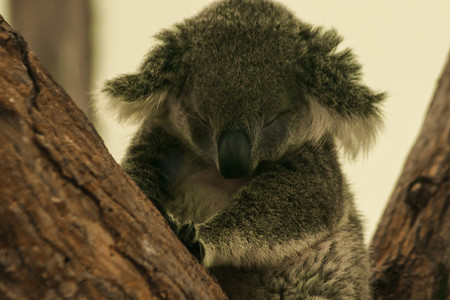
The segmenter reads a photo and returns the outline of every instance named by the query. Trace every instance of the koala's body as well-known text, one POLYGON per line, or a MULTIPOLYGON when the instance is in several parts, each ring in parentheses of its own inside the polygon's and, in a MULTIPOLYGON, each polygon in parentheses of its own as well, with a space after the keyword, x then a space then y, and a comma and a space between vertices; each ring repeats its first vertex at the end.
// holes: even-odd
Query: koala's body
POLYGON ((335 51, 340 39, 334 31, 323 31, 300 21, 282 6, 265 0, 227 0, 214 3, 199 14, 157 35, 161 43, 151 50, 136 73, 123 75, 107 82, 103 91, 109 96, 109 104, 116 108, 119 118, 141 121, 142 125, 133 140, 122 163, 124 168, 162 212, 187 246, 216 277, 230 299, 370 299, 369 260, 364 244, 360 220, 350 191, 338 162, 337 144, 351 155, 371 145, 381 122, 379 107, 384 95, 373 92, 360 82, 360 68, 349 50, 335 51))

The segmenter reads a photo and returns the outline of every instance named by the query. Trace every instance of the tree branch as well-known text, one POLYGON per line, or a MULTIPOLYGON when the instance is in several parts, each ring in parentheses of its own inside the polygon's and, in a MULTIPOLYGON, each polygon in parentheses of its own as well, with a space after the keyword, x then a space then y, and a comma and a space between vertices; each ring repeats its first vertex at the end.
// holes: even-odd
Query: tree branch
POLYGON ((449 59, 442 75, 419 136, 406 162, 402 173, 373 238, 372 245, 374 251, 375 267, 374 277, 376 293, 376 299, 448 299, 449 291, 450 255, 450 214, 449 209, 450 195, 450 61, 449 59))

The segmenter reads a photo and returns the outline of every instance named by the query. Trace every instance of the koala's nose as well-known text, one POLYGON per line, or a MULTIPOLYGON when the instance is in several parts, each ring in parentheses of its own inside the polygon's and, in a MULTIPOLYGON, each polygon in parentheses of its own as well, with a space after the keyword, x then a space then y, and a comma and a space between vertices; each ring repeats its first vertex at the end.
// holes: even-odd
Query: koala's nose
POLYGON ((250 153, 251 147, 249 137, 243 132, 224 132, 220 137, 218 141, 218 153, 219 169, 222 176, 228 179, 244 177, 249 173, 250 159, 250 153))

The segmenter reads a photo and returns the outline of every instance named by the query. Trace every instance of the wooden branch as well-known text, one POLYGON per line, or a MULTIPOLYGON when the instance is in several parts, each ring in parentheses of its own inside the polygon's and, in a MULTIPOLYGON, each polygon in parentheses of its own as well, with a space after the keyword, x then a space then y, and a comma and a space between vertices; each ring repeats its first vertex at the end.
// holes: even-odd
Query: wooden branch
POLYGON ((449 299, 450 247, 450 214, 449 210, 450 196, 450 61, 449 59, 442 75, 419 136, 407 160, 400 178, 384 213, 372 242, 375 262, 374 280, 377 299, 449 299))
POLYGON ((159 213, 133 182, 112 159, 94 128, 61 87, 57 85, 36 59, 22 38, 0 17, 0 242, 0 299, 60 299, 65 298, 88 299, 226 299, 217 284, 197 262, 177 239, 159 213))

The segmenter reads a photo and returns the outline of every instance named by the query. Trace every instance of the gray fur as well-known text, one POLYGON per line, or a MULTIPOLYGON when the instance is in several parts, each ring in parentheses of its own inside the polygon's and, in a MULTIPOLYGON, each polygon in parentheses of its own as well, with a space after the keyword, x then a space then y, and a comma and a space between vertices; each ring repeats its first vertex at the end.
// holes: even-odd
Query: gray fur
POLYGON ((385 95, 375 93, 361 83, 360 68, 350 50, 336 51, 340 38, 335 31, 324 31, 301 22, 282 6, 266 0, 228 0, 214 3, 199 14, 158 34, 160 44, 150 51, 135 74, 123 75, 106 82, 103 90, 120 119, 142 120, 142 126, 132 141, 122 166, 164 214, 189 248, 218 279, 225 292, 233 299, 370 299, 368 257, 364 246, 361 226, 351 192, 341 171, 336 152, 336 145, 342 146, 351 156, 371 145, 382 122, 379 105, 385 95), (189 222, 194 222, 194 235, 190 231, 189 222))

